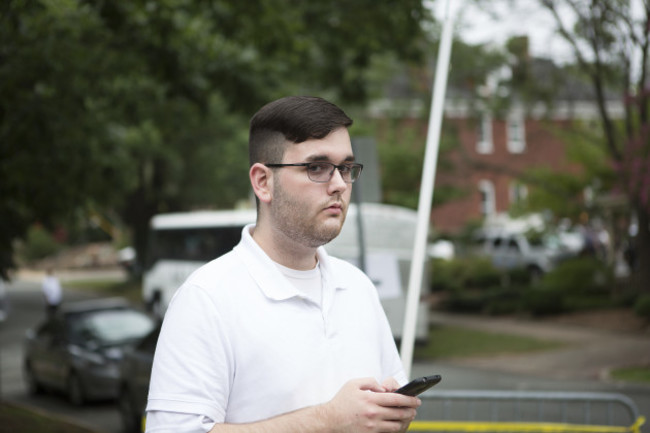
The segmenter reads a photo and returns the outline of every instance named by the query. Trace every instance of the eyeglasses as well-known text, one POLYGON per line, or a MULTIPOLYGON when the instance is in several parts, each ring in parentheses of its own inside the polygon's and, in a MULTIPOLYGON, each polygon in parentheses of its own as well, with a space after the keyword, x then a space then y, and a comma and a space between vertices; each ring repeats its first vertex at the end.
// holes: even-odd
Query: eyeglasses
POLYGON ((359 163, 346 163, 339 165, 327 162, 309 162, 307 163, 279 164, 266 164, 264 165, 271 168, 294 167, 307 167, 307 173, 310 180, 319 183, 325 183, 330 181, 333 175, 335 169, 338 169, 342 178, 345 183, 352 183, 358 179, 363 167, 363 165, 359 163))

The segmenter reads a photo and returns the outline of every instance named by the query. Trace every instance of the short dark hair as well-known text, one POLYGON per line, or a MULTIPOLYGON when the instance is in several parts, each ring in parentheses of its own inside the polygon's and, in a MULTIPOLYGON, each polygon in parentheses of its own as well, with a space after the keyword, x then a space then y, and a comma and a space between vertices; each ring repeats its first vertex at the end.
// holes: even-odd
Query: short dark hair
POLYGON ((276 100, 265 105, 251 118, 249 134, 249 158, 250 166, 257 162, 268 163, 277 163, 281 162, 287 142, 299 143, 312 139, 322 139, 335 130, 344 127, 349 127, 353 121, 338 106, 319 97, 301 96, 290 96, 276 100))

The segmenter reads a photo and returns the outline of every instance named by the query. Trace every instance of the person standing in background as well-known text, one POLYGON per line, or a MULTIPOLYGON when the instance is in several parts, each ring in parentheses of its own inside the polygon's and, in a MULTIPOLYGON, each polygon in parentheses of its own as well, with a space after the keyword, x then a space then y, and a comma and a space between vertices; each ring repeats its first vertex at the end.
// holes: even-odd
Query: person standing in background
POLYGON ((62 289, 58 278, 54 275, 54 271, 51 267, 46 270, 46 274, 42 282, 42 287, 46 308, 46 313, 51 316, 56 312, 60 305, 62 300, 62 289))

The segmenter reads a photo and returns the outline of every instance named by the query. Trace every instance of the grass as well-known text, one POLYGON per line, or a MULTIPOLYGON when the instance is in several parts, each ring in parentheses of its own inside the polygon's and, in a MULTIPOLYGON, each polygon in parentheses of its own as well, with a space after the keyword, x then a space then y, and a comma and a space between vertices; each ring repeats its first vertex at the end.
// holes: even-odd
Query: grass
POLYGON ((92 292, 108 297, 117 296, 122 297, 137 305, 142 303, 142 296, 141 281, 132 279, 125 280, 105 279, 81 279, 77 280, 68 280, 63 283, 64 287, 67 288, 92 292))
POLYGON ((475 330, 467 328, 450 326, 434 326, 430 331, 428 345, 416 347, 414 353, 414 358, 421 360, 493 355, 530 352, 548 350, 562 347, 563 343, 508 334, 493 333, 475 330))
POLYGON ((611 372, 612 378, 622 381, 638 383, 650 383, 650 364, 645 366, 640 366, 624 368, 616 369, 611 372))
POLYGON ((68 423, 63 420, 43 415, 33 411, 24 409, 4 402, 0 402, 0 430, 8 432, 37 432, 60 433, 94 433, 93 431, 73 424, 68 423))

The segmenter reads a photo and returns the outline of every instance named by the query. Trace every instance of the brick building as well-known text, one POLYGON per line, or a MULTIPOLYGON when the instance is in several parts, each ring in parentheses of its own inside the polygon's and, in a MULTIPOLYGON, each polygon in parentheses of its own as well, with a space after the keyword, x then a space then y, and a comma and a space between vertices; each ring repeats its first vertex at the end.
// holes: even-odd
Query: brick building
MULTIPOLYGON (((569 100, 556 102, 552 111, 540 107, 527 109, 515 108, 497 117, 488 113, 478 114, 476 108, 470 108, 467 100, 451 97, 446 100, 442 134, 451 129, 456 136, 458 145, 443 156, 447 170, 437 169, 434 196, 435 202, 436 191, 447 186, 461 191, 458 198, 433 207, 431 217, 433 225, 439 233, 458 233, 470 222, 480 221, 486 217, 508 212, 518 201, 525 200, 529 192, 535 185, 526 182, 526 178, 531 169, 543 167, 549 170, 564 173, 578 173, 581 168, 567 160, 566 147, 561 132, 570 129, 574 120, 579 119, 597 125, 598 114, 596 105, 588 100, 569 100)), ((388 117, 401 119, 400 123, 419 131, 422 142, 426 142, 426 122, 410 104, 402 103, 409 110, 392 111, 388 117)), ((613 101, 608 107, 615 116, 622 114, 622 104, 613 101)), ((376 106, 372 117, 382 117, 381 104, 376 106)), ((384 102, 383 107, 389 106, 389 102, 384 102)))

